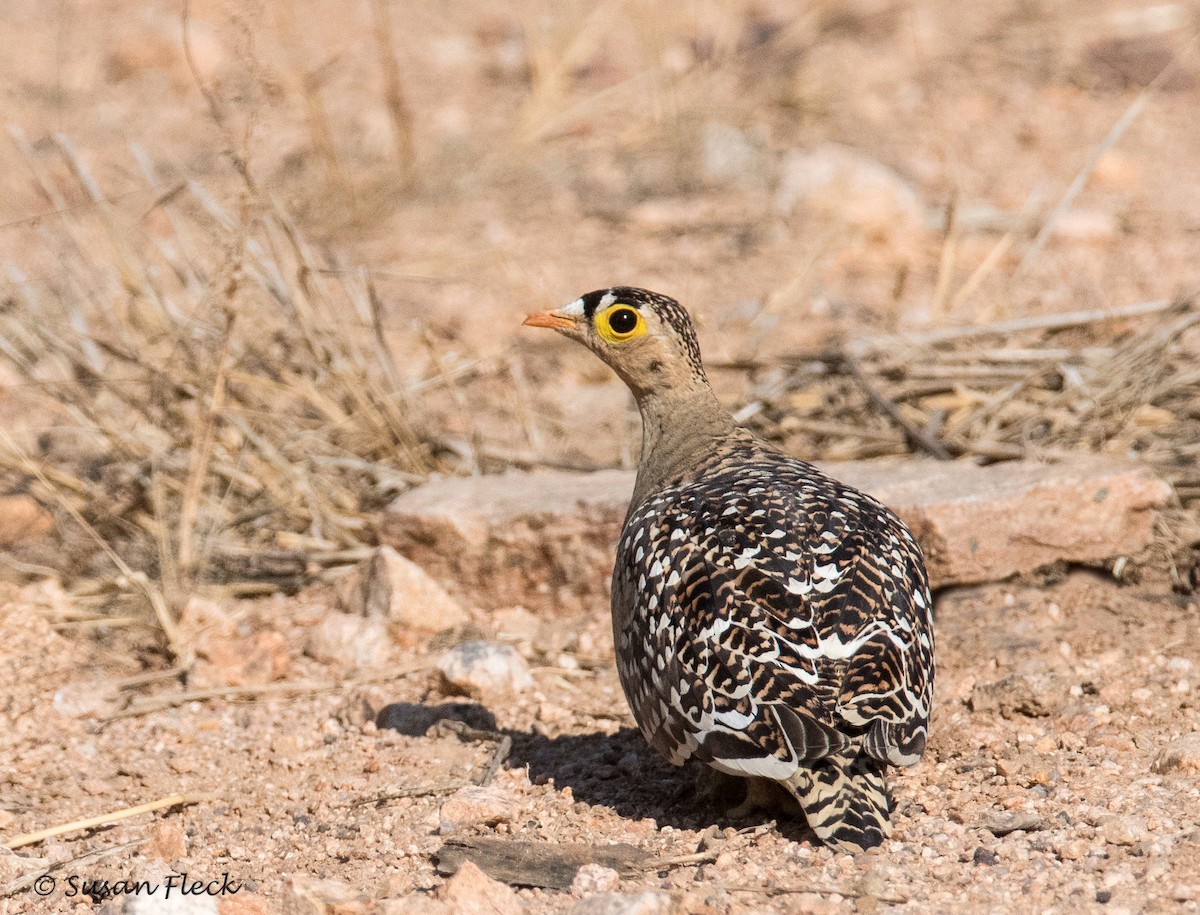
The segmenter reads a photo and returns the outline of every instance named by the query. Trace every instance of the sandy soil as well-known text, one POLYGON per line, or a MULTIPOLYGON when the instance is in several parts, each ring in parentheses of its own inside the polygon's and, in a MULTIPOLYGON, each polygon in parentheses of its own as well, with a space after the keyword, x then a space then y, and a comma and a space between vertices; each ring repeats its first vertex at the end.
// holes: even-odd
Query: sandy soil
MULTIPOLYGON (((884 848, 853 859, 811 844, 801 822, 784 810, 733 822, 717 811, 739 799, 704 794, 692 769, 676 770, 655 757, 631 725, 611 665, 590 660, 611 650, 604 610, 506 635, 533 664, 535 688, 515 696, 450 694, 437 672, 388 673, 418 666, 427 651, 394 648, 382 666, 365 672, 317 664, 298 650, 328 607, 315 598, 260 602, 239 607, 239 630, 248 642, 269 631, 282 634, 292 682, 336 684, 327 694, 199 702, 109 721, 131 702, 180 692, 178 683, 115 689, 137 666, 116 653, 55 634, 46 623, 47 589, 11 595, 3 625, 4 834, 12 835, 175 794, 204 795, 200 803, 90 832, 73 833, 21 851, 49 864, 150 836, 149 843, 93 863, 67 864, 56 877, 161 879, 174 868, 208 880, 229 874, 250 892, 278 901, 288 876, 337 877, 373 899, 433 889, 441 883, 434 864, 452 788, 485 768, 494 747, 438 728, 442 717, 511 736, 512 751, 490 785, 499 823, 451 832, 457 838, 479 834, 558 843, 629 843, 660 857, 692 854, 705 842, 712 859, 621 880, 621 891, 666 888, 690 911, 1075 911, 1191 911, 1200 905, 1200 784, 1194 771, 1155 771, 1155 761, 1170 742, 1194 729, 1200 652, 1200 617, 1195 604, 1141 586, 1121 587, 1081 571, 1058 582, 955 590, 939 598, 940 699, 928 755, 919 766, 896 775, 896 831, 884 848), (768 886, 792 889, 779 897, 737 888, 768 886), (413 788, 416 796, 375 801, 413 788)), ((559 910, 573 901, 569 892, 524 889, 518 892, 534 912, 559 910)), ((5 901, 11 910, 64 910, 68 883, 44 902, 26 892, 5 901)), ((10 877, 31 866, 7 861, 10 877)))
MULTIPOLYGON (((389 340, 412 381, 471 364, 481 367, 422 405, 443 432, 572 466, 630 465, 638 431, 625 391, 585 354, 517 330, 520 315, 620 281, 663 289, 695 307, 709 360, 763 357, 861 333, 1121 304, 1167 297, 1195 282, 1200 126, 1195 56, 1180 58, 1123 136, 1106 150, 1042 251, 1022 265, 1034 234, 1105 136, 1196 29, 1195 4, 875 2, 691 4, 677 17, 644 3, 516 4, 512 15, 423 1, 392 10, 398 61, 413 121, 416 170, 398 170, 368 5, 321 0, 239 4, 192 0, 194 62, 224 108, 232 138, 263 184, 343 266, 371 265, 384 302, 389 340), (890 168, 897 199, 917 201, 918 217, 894 221, 884 200, 849 209, 836 194, 789 213, 776 205, 787 155, 832 140, 890 168), (321 108, 332 144, 322 153, 321 108)), ((517 626, 483 613, 448 639, 388 645, 370 667, 314 661, 303 646, 335 599, 319 587, 290 598, 200 604, 187 635, 221 632, 209 664, 180 676, 136 626, 80 623, 74 599, 47 583, 0 588, 0 836, 5 838, 182 793, 193 803, 0 853, 0 894, 24 873, 61 864, 46 898, 24 888, 0 900, 0 912, 92 910, 93 900, 66 896, 66 878, 157 880, 178 869, 208 881, 228 874, 271 912, 291 876, 340 878, 373 900, 435 890, 448 789, 479 774, 495 747, 435 724, 444 717, 511 738, 511 750, 491 784, 498 822, 455 834, 594 844, 627 842, 654 856, 704 858, 621 880, 621 891, 666 888, 685 911, 1200 912, 1200 773, 1166 763, 1165 747, 1200 728, 1200 615, 1193 600, 1152 581, 1124 585, 1075 571, 1063 578, 956 590, 938 595, 939 704, 926 760, 895 777, 897 832, 883 849, 852 859, 815 846, 786 811, 731 823, 691 770, 676 771, 653 756, 632 727, 612 669, 607 609, 517 626), (453 696, 429 664, 450 640, 471 636, 511 641, 532 665, 535 687, 517 695, 453 696), (208 699, 119 718, 130 706, 224 680, 305 684, 299 693, 208 699)), ((0 302, 28 281, 44 296, 86 280, 31 164, 61 188, 77 187, 51 136, 65 132, 141 246, 166 238, 131 144, 139 144, 167 181, 197 180, 236 211, 240 184, 180 50, 175 2, 6 0, 0 7, 0 107, 31 144, 0 146, 0 260, 20 267, 0 280, 0 302)), ((106 245, 103 215, 78 194, 65 200, 76 243, 106 245)), ((577 901, 568 891, 519 890, 530 912, 557 911, 577 901)), ((728 370, 713 379, 729 403, 741 403, 752 381, 728 370)), ((37 418, 6 413, 6 421, 35 436, 37 418)))

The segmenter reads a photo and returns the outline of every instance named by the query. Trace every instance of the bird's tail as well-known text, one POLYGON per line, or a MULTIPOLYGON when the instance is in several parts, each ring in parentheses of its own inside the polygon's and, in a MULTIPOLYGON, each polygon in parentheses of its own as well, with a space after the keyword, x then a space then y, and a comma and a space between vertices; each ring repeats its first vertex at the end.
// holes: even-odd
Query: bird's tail
POLYGON ((837 754, 814 761, 805 768, 801 768, 784 784, 797 800, 804 812, 809 825, 824 844, 840 852, 856 853, 882 844, 891 831, 890 812, 892 807, 884 776, 885 764, 863 753, 837 754))

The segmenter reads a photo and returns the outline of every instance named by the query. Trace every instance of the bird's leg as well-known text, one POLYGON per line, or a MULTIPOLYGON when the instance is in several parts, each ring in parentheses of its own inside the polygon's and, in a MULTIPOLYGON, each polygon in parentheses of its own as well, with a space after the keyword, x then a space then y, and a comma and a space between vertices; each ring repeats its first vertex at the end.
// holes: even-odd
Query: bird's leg
POLYGON ((752 777, 743 780, 745 784, 745 797, 741 803, 725 812, 730 819, 743 819, 760 810, 775 811, 786 804, 785 795, 777 783, 769 779, 752 777))

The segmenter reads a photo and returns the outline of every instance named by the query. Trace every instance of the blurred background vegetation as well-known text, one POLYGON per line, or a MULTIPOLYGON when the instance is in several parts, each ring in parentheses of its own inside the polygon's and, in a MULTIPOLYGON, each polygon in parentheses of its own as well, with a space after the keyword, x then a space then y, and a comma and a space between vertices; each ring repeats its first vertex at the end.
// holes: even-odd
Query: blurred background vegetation
POLYGON ((60 576, 98 613, 152 610, 168 638, 179 608, 198 587, 242 595, 297 588, 367 555, 379 506, 432 472, 481 473, 513 467, 630 465, 636 458, 637 422, 624 389, 587 355, 518 328, 521 316, 609 284, 638 284, 675 295, 694 311, 717 389, 742 419, 803 457, 842 458, 911 453, 989 462, 1087 449, 1148 461, 1176 485, 1181 500, 1166 550, 1177 586, 1190 587, 1187 555, 1197 538, 1200 342, 1192 301, 1200 233, 1199 4, 1066 0, 816 0, 806 3, 735 0, 472 3, 372 0, 89 0, 5 0, 0 18, 0 488, 0 543, 5 577, 60 576))

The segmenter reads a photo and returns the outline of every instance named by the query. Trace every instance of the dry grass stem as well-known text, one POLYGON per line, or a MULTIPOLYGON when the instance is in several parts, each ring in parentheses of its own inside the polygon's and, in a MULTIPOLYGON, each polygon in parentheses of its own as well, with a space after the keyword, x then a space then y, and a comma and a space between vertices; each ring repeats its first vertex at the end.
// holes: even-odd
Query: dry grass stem
POLYGON ((1190 40, 1184 49, 1174 56, 1142 90, 1113 124, 1100 143, 1093 147, 1084 163, 1047 217, 1014 272, 1013 279, 1020 277, 1041 252, 1061 216, 1069 210, 1091 177, 1104 153, 1113 148, 1128 128, 1139 116, 1159 89, 1191 53, 1200 39, 1200 33, 1196 33, 1190 40))
MULTIPOLYGON (((314 573, 371 547, 373 512, 435 467, 433 439, 415 422, 412 399, 426 380, 397 366, 383 333, 384 301, 368 276, 355 272, 326 273, 298 228, 273 200, 258 198, 249 172, 239 173, 256 208, 239 208, 239 219, 198 182, 166 183, 142 152, 132 151, 149 197, 166 213, 167 241, 149 245, 139 219, 102 203, 105 193, 63 136, 53 148, 94 210, 41 228, 70 280, 50 287, 46 295, 20 284, 0 322, 0 355, 27 384, 20 391, 32 415, 52 417, 57 433, 45 441, 36 459, 7 432, 0 442, 0 474, 36 497, 65 522, 53 556, 18 555, 12 561, 26 568, 53 567, 69 581, 103 577, 99 557, 116 567, 123 589, 143 592, 172 651, 177 650, 176 610, 197 588, 216 585, 247 594, 301 587, 314 573), (95 255, 88 241, 96 232, 106 239, 108 254, 95 255)), ((56 210, 66 210, 65 199, 47 173, 43 157, 14 129, 15 143, 56 210)), ((454 384, 450 372, 433 383, 454 384)))
POLYGON ((4 847, 11 850, 37 843, 66 834, 112 824, 142 814, 175 807, 195 804, 213 799, 209 795, 199 794, 175 794, 157 800, 40 830, 35 832, 17 836, 2 843, 4 847))
POLYGON ((285 682, 245 686, 217 687, 186 691, 165 696, 156 697, 135 703, 106 717, 104 722, 139 716, 166 709, 179 707, 194 702, 222 700, 254 699, 271 696, 300 696, 342 691, 373 683, 389 682, 410 674, 428 670, 435 663, 428 659, 421 659, 410 663, 393 667, 385 673, 338 682, 285 682))
POLYGON ((39 868, 20 877, 0 888, 0 898, 9 897, 31 886, 43 876, 65 870, 82 870, 84 865, 92 864, 137 848, 149 841, 148 837, 141 837, 136 839, 83 854, 39 868))
POLYGON ((415 160, 413 117, 407 102, 400 73, 387 0, 372 0, 372 10, 374 17, 375 40, 384 82, 384 97, 392 128, 398 166, 406 180, 411 179, 415 160))

